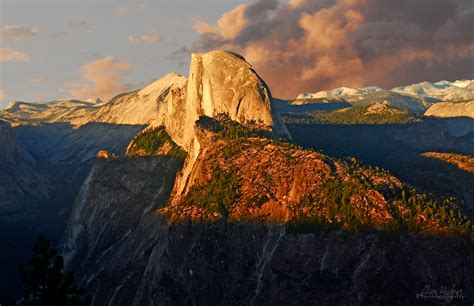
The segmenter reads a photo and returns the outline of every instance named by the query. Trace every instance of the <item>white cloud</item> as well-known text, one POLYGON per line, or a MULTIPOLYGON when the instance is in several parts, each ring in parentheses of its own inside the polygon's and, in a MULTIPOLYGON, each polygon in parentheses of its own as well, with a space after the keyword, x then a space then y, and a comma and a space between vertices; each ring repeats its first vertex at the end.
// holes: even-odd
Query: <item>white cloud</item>
POLYGON ((20 42, 33 37, 39 33, 39 29, 27 26, 19 25, 6 24, 1 27, 0 32, 0 41, 5 42, 11 43, 15 43, 20 42))
POLYGON ((12 61, 29 62, 30 59, 28 55, 19 51, 7 48, 0 48, 0 63, 3 62, 8 61, 12 61))

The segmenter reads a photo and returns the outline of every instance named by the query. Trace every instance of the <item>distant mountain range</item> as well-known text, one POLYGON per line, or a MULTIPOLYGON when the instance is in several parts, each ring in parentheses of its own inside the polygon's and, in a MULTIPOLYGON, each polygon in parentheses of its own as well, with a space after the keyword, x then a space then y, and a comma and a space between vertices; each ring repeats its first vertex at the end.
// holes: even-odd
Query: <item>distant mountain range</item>
POLYGON ((313 93, 303 93, 298 95, 297 99, 319 99, 323 98, 334 99, 343 99, 350 102, 362 100, 367 96, 382 91, 389 91, 400 94, 430 100, 433 102, 436 100, 441 101, 448 101, 453 102, 466 101, 474 99, 474 80, 457 80, 453 82, 445 81, 440 81, 435 83, 425 82, 404 86, 397 87, 390 90, 386 90, 382 88, 374 86, 359 88, 354 88, 342 87, 330 90, 313 93))
POLYGON ((426 82, 393 88, 391 91, 405 95, 409 95, 421 98, 428 98, 437 99, 441 101, 456 102, 474 100, 474 80, 458 80, 453 82, 445 81, 441 81, 434 83, 426 82))
POLYGON ((310 104, 320 100, 337 100, 340 104, 340 100, 344 100, 355 106, 361 106, 370 105, 376 103, 382 103, 394 107, 408 110, 417 113, 423 113, 435 103, 440 102, 457 102, 470 101, 474 99, 474 80, 458 80, 453 82, 445 81, 436 82, 436 83, 425 82, 404 86, 397 87, 389 90, 374 86, 359 88, 354 88, 342 87, 330 90, 313 93, 303 93, 297 96, 296 101, 292 102, 294 104, 310 104))

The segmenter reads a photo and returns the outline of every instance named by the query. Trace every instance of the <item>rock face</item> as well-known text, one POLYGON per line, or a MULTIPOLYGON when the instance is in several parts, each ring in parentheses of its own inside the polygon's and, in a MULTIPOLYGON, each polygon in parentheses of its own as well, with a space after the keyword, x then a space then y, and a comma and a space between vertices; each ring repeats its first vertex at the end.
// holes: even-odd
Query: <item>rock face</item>
POLYGON ((153 157, 122 160, 98 160, 81 190, 64 237, 63 251, 68 266, 77 273, 79 284, 86 287, 93 296, 93 305, 244 305, 397 304, 419 304, 417 296, 427 285, 438 290, 447 284, 463 291, 465 301, 472 301, 474 245, 470 239, 386 233, 382 232, 366 233, 332 230, 305 232, 283 226, 221 221, 208 224, 196 222, 169 225, 165 219, 152 212, 164 204, 173 186, 172 179, 180 167, 180 161, 169 157, 153 157))
POLYGON ((254 121, 284 137, 290 136, 280 117, 272 106, 272 97, 270 91, 264 82, 241 56, 229 52, 219 51, 215 51, 204 54, 192 54, 188 86, 188 95, 186 108, 189 112, 186 119, 187 132, 184 136, 184 143, 190 142, 194 131, 194 122, 201 116, 215 117, 218 113, 227 113, 232 119, 242 123, 254 121))
POLYGON ((52 189, 51 184, 51 180, 39 173, 37 161, 26 151, 22 147, 18 145, 13 131, 9 125, 0 121, 0 215, 1 219, 8 218, 11 213, 20 213, 24 206, 30 206, 31 203, 47 197, 52 189))
POLYGON ((428 109, 425 113, 426 116, 445 117, 469 117, 474 119, 474 101, 467 102, 444 102, 435 104, 428 109))
POLYGON ((119 95, 113 98, 107 103, 97 108, 95 112, 88 117, 79 118, 73 121, 73 124, 82 124, 85 122, 99 122, 115 124, 140 125, 149 125, 155 120, 163 122, 170 122, 172 117, 176 122, 181 122, 180 116, 183 112, 184 101, 187 79, 186 77, 174 73, 170 73, 140 90, 133 92, 119 95))
POLYGON ((284 138, 291 138, 276 108, 272 107, 273 102, 271 94, 265 83, 242 57, 233 53, 224 51, 214 51, 204 54, 193 54, 191 60, 186 99, 179 98, 177 103, 167 109, 176 109, 174 105, 184 101, 185 107, 178 107, 180 115, 172 116, 162 116, 163 120, 156 122, 164 125, 173 140, 187 151, 189 155, 184 168, 176 183, 176 191, 180 194, 184 189, 195 162, 201 150, 201 145, 195 133, 195 122, 202 116, 214 117, 225 112, 232 119, 244 124, 249 123, 257 124, 263 129, 272 131, 276 136, 284 138))
POLYGON ((97 159, 92 169, 81 188, 80 192, 75 201, 68 225, 63 238, 63 247, 66 261, 88 257, 92 256, 97 245, 104 240, 110 243, 109 237, 126 239, 128 235, 136 230, 142 217, 146 215, 153 215, 153 211, 165 203, 171 192, 176 174, 182 164, 182 159, 174 157, 162 156, 163 157, 122 159, 116 158, 105 158, 97 159), (136 206, 137 202, 144 205, 136 206))

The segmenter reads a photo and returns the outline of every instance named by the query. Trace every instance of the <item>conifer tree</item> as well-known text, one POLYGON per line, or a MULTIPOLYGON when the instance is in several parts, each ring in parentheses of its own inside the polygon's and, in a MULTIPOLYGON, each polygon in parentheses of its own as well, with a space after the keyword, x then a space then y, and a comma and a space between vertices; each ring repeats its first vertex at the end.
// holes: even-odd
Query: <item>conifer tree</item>
POLYGON ((89 297, 84 297, 84 289, 78 287, 74 285, 74 273, 70 272, 64 275, 64 261, 62 256, 58 255, 58 251, 51 246, 51 242, 41 235, 33 247, 33 258, 20 268, 20 274, 24 289, 23 301, 20 305, 30 306, 81 306, 90 305, 91 301, 89 297))

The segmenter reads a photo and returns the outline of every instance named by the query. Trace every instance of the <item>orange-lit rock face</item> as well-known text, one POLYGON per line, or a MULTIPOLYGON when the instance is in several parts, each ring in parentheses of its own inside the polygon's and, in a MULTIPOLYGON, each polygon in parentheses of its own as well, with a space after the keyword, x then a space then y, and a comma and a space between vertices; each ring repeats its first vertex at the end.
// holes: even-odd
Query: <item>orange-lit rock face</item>
POLYGON ((96 157, 100 159, 115 159, 118 157, 112 152, 111 152, 104 150, 102 150, 97 152, 96 157))
POLYGON ((358 168, 353 169, 345 163, 331 159, 324 155, 316 152, 294 148, 287 144, 278 144, 266 139, 254 138, 235 143, 220 140, 205 150, 198 159, 191 178, 189 192, 167 209, 173 219, 185 218, 214 220, 222 217, 222 211, 203 207, 198 199, 216 194, 220 190, 213 190, 208 194, 199 188, 207 188, 208 184, 217 184, 215 176, 217 172, 228 174, 233 186, 231 199, 226 213, 231 220, 258 220, 284 223, 304 217, 321 219, 329 223, 340 221, 344 223, 344 216, 339 216, 337 210, 338 193, 343 191, 343 186, 355 186, 348 189, 344 196, 345 205, 349 205, 357 216, 365 218, 364 222, 380 225, 386 225, 392 218, 389 208, 389 201, 383 193, 401 188, 401 183, 395 178, 387 174, 373 170, 358 168), (200 197, 192 197, 197 193, 200 197))
POLYGON ((233 131, 227 134, 217 130, 212 132, 200 124, 196 124, 196 134, 202 146, 183 188, 175 188, 169 204, 158 212, 168 217, 170 222, 188 220, 209 222, 225 219, 229 221, 268 222, 300 226, 327 225, 345 229, 371 228, 376 229, 406 229, 417 232, 450 234, 457 233, 472 235, 472 226, 460 213, 455 203, 448 199, 439 199, 410 190, 396 178, 384 170, 363 166, 354 159, 344 161, 329 157, 321 153, 299 147, 290 143, 269 139, 257 135, 248 137, 236 136, 236 126, 234 121, 234 126, 226 131, 233 131))

